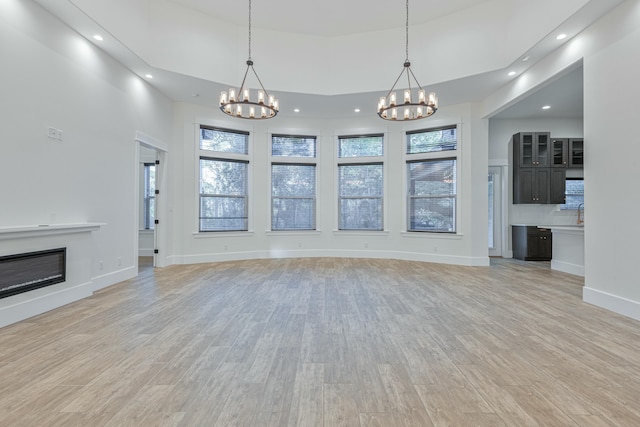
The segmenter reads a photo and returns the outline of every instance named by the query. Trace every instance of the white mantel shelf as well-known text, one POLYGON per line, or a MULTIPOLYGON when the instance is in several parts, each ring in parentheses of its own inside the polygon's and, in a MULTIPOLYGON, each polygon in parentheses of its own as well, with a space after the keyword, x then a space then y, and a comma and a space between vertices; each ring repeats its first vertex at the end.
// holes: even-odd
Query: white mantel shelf
POLYGON ((38 237, 63 234, 79 233, 97 231, 100 227, 106 225, 103 223, 74 223, 70 224, 62 224, 40 225, 27 226, 7 227, 0 227, 0 240, 4 240, 26 238, 38 237))

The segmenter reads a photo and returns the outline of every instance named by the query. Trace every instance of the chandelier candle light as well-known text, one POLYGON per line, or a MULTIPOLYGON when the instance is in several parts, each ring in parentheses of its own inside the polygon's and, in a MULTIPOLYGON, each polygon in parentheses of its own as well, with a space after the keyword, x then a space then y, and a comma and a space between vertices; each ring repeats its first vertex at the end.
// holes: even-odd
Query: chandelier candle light
POLYGON ((438 108, 438 99, 433 91, 427 95, 424 89, 421 87, 411 69, 411 64, 408 58, 408 46, 409 0, 406 0, 406 24, 405 28, 406 38, 406 57, 403 69, 390 90, 386 96, 380 98, 377 111, 378 116, 385 120, 404 121, 415 120, 425 118, 434 114, 438 108), (396 97, 395 86, 402 77, 406 73, 408 87, 403 92, 403 98, 400 102, 396 97), (417 97, 412 93, 411 82, 412 77, 418 88, 417 97))
POLYGON ((278 113, 279 109, 279 101, 272 94, 268 94, 253 67, 254 63, 251 57, 251 0, 249 0, 248 50, 248 60, 246 61, 247 67, 239 91, 232 87, 228 91, 222 91, 220 95, 219 108, 226 114, 233 117, 248 119, 267 119, 275 117, 278 113), (251 90, 245 86, 246 80, 250 69, 261 86, 257 93, 257 100, 251 100, 251 90))

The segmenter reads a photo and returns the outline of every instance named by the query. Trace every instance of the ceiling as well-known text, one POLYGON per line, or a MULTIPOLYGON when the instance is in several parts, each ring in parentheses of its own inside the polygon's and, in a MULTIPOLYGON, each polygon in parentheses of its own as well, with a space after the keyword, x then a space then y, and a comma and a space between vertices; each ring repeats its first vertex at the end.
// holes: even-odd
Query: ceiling
POLYGON ((502 119, 532 119, 555 118, 583 118, 583 69, 581 65, 571 71, 558 77, 553 81, 542 87, 533 93, 496 114, 491 118, 502 119), (542 108, 546 106, 550 108, 542 108))
MULTIPOLYGON (((151 28, 155 31, 165 31, 168 40, 173 37, 171 23, 166 21, 173 10, 188 10, 238 29, 238 46, 246 45, 248 11, 246 1, 209 0, 112 0, 108 4, 95 0, 34 0, 69 26, 154 86, 173 100, 205 105, 215 105, 220 91, 228 88, 228 83, 163 66, 148 59, 152 56, 135 40, 143 28, 151 28), (92 38, 96 33, 105 34, 105 42, 96 42, 92 38), (156 15, 164 11, 163 21, 153 22, 156 15), (143 77, 148 73, 153 73, 153 79, 143 77)), ((502 60, 482 72, 461 73, 458 77, 429 84, 427 88, 437 93, 442 106, 481 101, 523 73, 535 63, 561 45, 554 37, 560 31, 567 31, 570 39, 623 0, 565 0, 561 3, 545 0, 535 4, 557 22, 540 30, 544 23, 528 22, 525 15, 530 12, 531 3, 519 0, 421 0, 410 3, 410 35, 414 33, 414 26, 452 26, 458 21, 468 27, 475 14, 484 10, 505 10, 503 18, 505 26, 511 25, 509 19, 519 18, 524 28, 531 28, 531 35, 498 56, 512 59, 502 60), (517 70, 516 76, 507 76, 508 70, 517 70), (531 58, 526 62, 521 61, 525 57, 531 58)), ((401 31, 404 43, 405 3, 399 0, 392 3, 375 0, 324 0, 320 2, 302 2, 298 0, 254 0, 252 4, 252 25, 254 29, 275 31, 290 36, 291 43, 295 43, 297 33, 300 38, 311 37, 338 50, 344 37, 364 38, 380 48, 379 60, 388 56, 385 45, 376 39, 384 30, 401 31)), ((582 117, 582 68, 578 66, 521 100, 495 114, 495 118, 558 117, 582 117), (541 110, 542 105, 553 106, 548 110, 541 110)), ((375 90, 326 95, 278 90, 281 108, 279 116, 318 117, 349 117, 373 113, 379 96, 385 94, 375 90)), ((468 39, 456 40, 454 27, 447 37, 440 34, 428 43, 450 44, 450 56, 439 61, 455 63, 455 52, 463 49, 468 39)), ((261 63, 257 70, 268 89, 270 81, 262 75, 269 65, 261 63)), ((396 74, 388 76, 380 85, 392 84, 396 74)), ((421 45, 423 38, 419 37, 411 46, 421 45)), ((487 46, 487 55, 499 47, 487 46)))
MULTIPOLYGON (((405 26, 406 15, 405 2, 401 0, 379 4, 370 0, 336 0, 310 1, 291 0, 263 1, 252 1, 252 22, 258 27, 291 33, 306 34, 328 37, 371 32, 405 26), (294 17, 290 19, 283 19, 283 16, 294 17)), ((450 15, 478 4, 487 2, 487 0, 414 0, 410 5, 410 25, 417 25, 450 15)), ((240 26, 246 26, 248 17, 247 1, 211 0, 170 0, 171 2, 197 10, 211 16, 217 16, 227 22, 240 26)))

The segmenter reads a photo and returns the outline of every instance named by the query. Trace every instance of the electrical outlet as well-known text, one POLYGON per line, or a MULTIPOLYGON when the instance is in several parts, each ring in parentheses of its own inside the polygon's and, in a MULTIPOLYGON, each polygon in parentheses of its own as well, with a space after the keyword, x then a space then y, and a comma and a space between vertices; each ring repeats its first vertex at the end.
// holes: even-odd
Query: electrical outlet
POLYGON ((63 139, 63 131, 59 129, 52 127, 48 127, 47 132, 47 136, 48 138, 60 141, 64 140, 63 139))
POLYGON ((99 269, 102 270, 104 269, 104 265, 103 261, 99 261, 99 269))

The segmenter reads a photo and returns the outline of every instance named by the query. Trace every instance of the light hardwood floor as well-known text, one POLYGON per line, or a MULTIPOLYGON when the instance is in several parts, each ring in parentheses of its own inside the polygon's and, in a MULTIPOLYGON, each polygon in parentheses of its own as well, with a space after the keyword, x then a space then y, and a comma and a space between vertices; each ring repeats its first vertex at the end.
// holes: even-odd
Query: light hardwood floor
POLYGON ((240 261, 149 269, 137 278, 108 288, 86 299, 0 330, 0 425, 5 426, 571 426, 640 426, 640 323, 581 302, 582 278, 549 270, 549 263, 493 259, 491 267, 465 267, 390 260, 320 258, 240 261))

